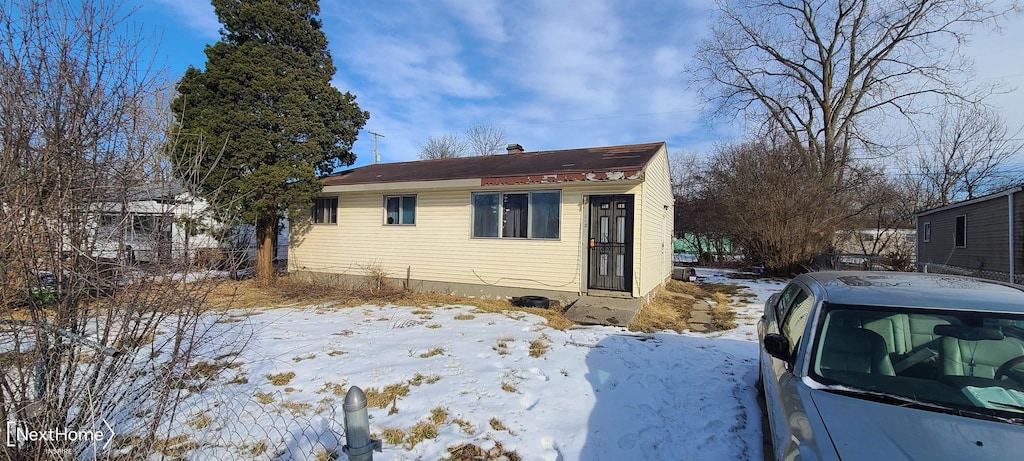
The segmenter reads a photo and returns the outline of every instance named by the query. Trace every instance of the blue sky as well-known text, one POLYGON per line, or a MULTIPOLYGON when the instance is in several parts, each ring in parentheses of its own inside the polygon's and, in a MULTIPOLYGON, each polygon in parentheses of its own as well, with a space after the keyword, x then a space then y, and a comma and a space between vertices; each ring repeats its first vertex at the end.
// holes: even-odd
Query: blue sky
MULTIPOLYGON (((717 141, 741 137, 742 129, 734 123, 704 123, 695 93, 687 87, 685 71, 697 42, 706 32, 712 3, 708 0, 646 1, 475 0, 375 1, 367 0, 321 1, 321 18, 338 71, 332 84, 357 96, 360 107, 372 114, 355 147, 357 166, 372 162, 373 138, 367 131, 382 133, 378 148, 384 162, 416 159, 421 144, 429 137, 442 135, 480 124, 492 124, 504 129, 509 142, 521 143, 527 151, 660 141, 667 141, 670 150, 706 151, 717 141)), ((138 8, 134 17, 144 32, 158 42, 160 62, 165 63, 172 78, 177 79, 189 65, 201 67, 205 64, 204 45, 217 41, 219 25, 208 0, 126 0, 126 8, 138 8)), ((983 32, 972 43, 968 53, 976 60, 979 78, 1000 80, 1008 87, 1024 87, 1024 61, 1020 49, 1024 39, 1024 18, 1015 18, 1000 34, 983 32)), ((1011 126, 1024 126, 1024 97, 1019 89, 994 101, 1011 126)))

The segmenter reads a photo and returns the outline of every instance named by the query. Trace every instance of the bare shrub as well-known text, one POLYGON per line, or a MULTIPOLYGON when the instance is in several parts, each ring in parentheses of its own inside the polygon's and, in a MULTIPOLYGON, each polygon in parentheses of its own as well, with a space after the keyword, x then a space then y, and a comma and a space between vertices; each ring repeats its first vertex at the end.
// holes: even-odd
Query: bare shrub
MULTIPOLYGON (((191 423, 181 404, 191 395, 202 391, 230 366, 208 358, 238 351, 248 342, 242 323, 220 323, 205 307, 206 296, 219 281, 186 265, 176 265, 164 234, 175 230, 172 210, 182 192, 163 152, 176 139, 168 136, 170 115, 155 108, 165 107, 159 73, 141 66, 149 46, 136 38, 117 2, 11 0, 0 9, 0 30, 20 32, 0 34, 0 236, 0 352, 4 366, 0 372, 0 419, 30 430, 98 430, 115 425, 124 456, 144 458, 158 452, 177 457, 196 443, 188 437, 168 433, 171 426, 184 427, 191 423), (148 249, 134 248, 127 238, 130 233, 151 243, 148 249), (141 205, 156 207, 143 213, 141 205)), ((60 439, 20 441, 0 448, 0 459, 50 459, 55 450, 77 460, 98 456, 102 445, 60 439)), ((210 425, 205 417, 190 420, 193 427, 210 425)))

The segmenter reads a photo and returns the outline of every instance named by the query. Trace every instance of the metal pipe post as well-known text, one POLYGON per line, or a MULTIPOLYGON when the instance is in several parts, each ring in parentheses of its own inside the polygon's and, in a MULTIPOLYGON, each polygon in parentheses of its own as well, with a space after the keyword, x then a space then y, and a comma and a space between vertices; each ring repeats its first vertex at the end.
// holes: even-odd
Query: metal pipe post
POLYGON ((343 452, 348 456, 349 461, 373 461, 373 451, 382 451, 382 444, 380 440, 372 440, 370 436, 368 411, 367 410, 367 399, 364 392, 357 386, 352 386, 346 394, 343 405, 346 434, 346 444, 343 448, 343 452))

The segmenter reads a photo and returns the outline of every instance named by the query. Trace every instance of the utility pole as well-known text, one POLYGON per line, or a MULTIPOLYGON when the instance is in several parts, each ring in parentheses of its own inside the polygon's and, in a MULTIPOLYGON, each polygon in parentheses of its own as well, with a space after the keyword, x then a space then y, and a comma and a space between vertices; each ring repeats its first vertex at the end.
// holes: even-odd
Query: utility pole
POLYGON ((378 138, 381 137, 386 137, 383 135, 372 131, 368 131, 370 134, 374 136, 374 163, 378 163, 380 162, 380 158, 378 153, 377 146, 378 138))

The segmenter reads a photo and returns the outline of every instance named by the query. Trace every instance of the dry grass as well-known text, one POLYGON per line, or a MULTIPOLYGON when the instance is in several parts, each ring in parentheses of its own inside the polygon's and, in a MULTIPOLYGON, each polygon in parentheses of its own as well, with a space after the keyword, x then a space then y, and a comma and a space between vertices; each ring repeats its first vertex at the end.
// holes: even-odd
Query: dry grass
POLYGON ((433 311, 421 309, 416 309, 418 310, 413 310, 411 313, 415 315, 433 315, 433 311))
POLYGON ((471 314, 459 314, 455 316, 454 317, 455 320, 472 320, 476 318, 475 315, 471 314))
POLYGON ((161 453, 165 456, 173 458, 177 458, 181 457, 188 452, 196 449, 200 446, 197 442, 190 440, 184 435, 179 435, 168 438, 157 438, 153 444, 153 450, 161 453))
POLYGON ((283 386, 288 385, 293 378, 297 375, 291 371, 281 373, 266 375, 266 379, 274 386, 283 386))
POLYGON ((635 331, 651 333, 660 331, 671 330, 679 332, 689 329, 688 320, 695 301, 690 297, 674 295, 660 288, 654 299, 644 305, 628 327, 629 331, 635 331))
POLYGON ((446 423, 449 415, 446 409, 442 407, 436 407, 431 410, 429 421, 436 426, 442 425, 446 423))
POLYGON ((335 461, 339 459, 340 453, 338 450, 328 450, 323 448, 319 448, 314 457, 315 461, 335 461))
POLYGON ((326 382, 323 387, 319 390, 314 392, 318 394, 330 393, 336 396, 342 396, 346 395, 347 389, 341 384, 330 382, 326 382))
POLYGON ((453 461, 495 461, 499 460, 512 461, 521 461, 522 459, 517 453, 504 450, 500 442, 496 442, 494 447, 489 450, 484 450, 476 445, 468 443, 448 448, 449 455, 446 459, 453 461))
POLYGON ((491 347, 500 355, 508 355, 511 353, 507 345, 515 339, 508 336, 502 336, 497 339, 495 345, 491 347))
POLYGON ((306 360, 316 359, 316 354, 311 353, 300 356, 294 357, 292 361, 297 363, 306 360))
POLYGON ((405 442, 406 447, 410 448, 425 440, 437 438, 438 432, 438 427, 430 422, 424 421, 419 423, 418 423, 409 429, 405 442))
POLYGON ((694 307, 695 298, 705 300, 711 307, 712 322, 708 327, 713 331, 736 328, 735 313, 730 307, 730 296, 745 295, 744 287, 732 284, 698 283, 670 280, 664 289, 660 289, 654 299, 643 307, 628 328, 632 331, 637 331, 650 333, 667 330, 679 332, 690 329, 688 322, 694 307))
POLYGON ((510 383, 506 382, 502 382, 501 387, 501 389, 507 392, 511 393, 515 393, 518 391, 516 387, 510 383))
POLYGON ((542 334, 539 338, 535 339, 529 343, 529 356, 535 358, 543 356, 549 349, 549 342, 550 338, 546 335, 542 334))
POLYGON ((333 350, 329 352, 326 354, 330 357, 334 357, 339 356, 345 354, 345 352, 340 350, 333 350))
POLYGON ((508 431, 508 429, 498 418, 492 418, 488 421, 491 428, 497 431, 508 431))
POLYGON ((442 376, 438 375, 425 376, 420 373, 416 373, 413 378, 410 379, 408 383, 411 386, 421 386, 424 382, 427 384, 433 384, 440 380, 442 376))
POLYGON ((715 293, 714 299, 715 305, 712 309, 711 313, 712 321, 711 327, 715 330, 727 330, 735 328, 737 325, 735 319, 737 314, 729 306, 729 297, 721 293, 715 293))
MULTIPOLYGON (((482 312, 502 314, 511 311, 527 313, 544 317, 552 329, 564 330, 574 325, 557 309, 523 308, 513 306, 506 300, 468 298, 446 294, 393 289, 376 292, 365 288, 351 289, 323 280, 306 280, 299 278, 284 276, 269 284, 259 284, 256 280, 228 281, 217 285, 207 298, 208 307, 216 309, 233 309, 291 307, 327 303, 331 303, 329 310, 369 304, 378 305, 391 304, 427 308, 448 305, 463 305, 476 307, 482 312)), ((414 310, 413 314, 426 315, 429 310, 414 310)), ((429 324, 427 328, 440 328, 429 324)))
POLYGON ((365 390, 368 406, 380 408, 382 409, 396 402, 398 398, 407 396, 409 393, 409 384, 393 384, 385 386, 383 390, 379 390, 376 388, 369 388, 365 390))
POLYGON ((419 355, 420 358, 428 358, 444 354, 445 350, 442 348, 433 348, 426 352, 419 355))
POLYGON ((280 407, 288 411, 294 415, 298 416, 302 416, 307 414, 313 407, 313 405, 308 403, 302 402, 287 401, 280 403, 280 407))
POLYGON ((405 439, 406 435, 405 431, 399 428, 383 428, 380 436, 387 445, 398 445, 403 443, 405 439))
POLYGON ((459 427, 462 432, 467 435, 471 435, 475 432, 472 424, 465 420, 460 418, 454 418, 451 422, 459 427))
POLYGON ((437 329, 442 327, 442 325, 438 324, 430 324, 425 326, 427 327, 425 328, 433 329, 437 329))
POLYGON ((265 405, 269 405, 275 401, 274 395, 270 393, 256 392, 254 395, 259 403, 265 405))
POLYGON ((267 443, 265 441, 261 441, 250 445, 244 445, 244 451, 251 455, 255 457, 259 456, 263 454, 267 451, 268 447, 267 443))
POLYGON ((202 412, 191 416, 187 421, 189 426, 197 430, 201 430, 209 426, 212 422, 212 418, 206 412, 202 412))

